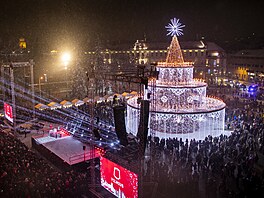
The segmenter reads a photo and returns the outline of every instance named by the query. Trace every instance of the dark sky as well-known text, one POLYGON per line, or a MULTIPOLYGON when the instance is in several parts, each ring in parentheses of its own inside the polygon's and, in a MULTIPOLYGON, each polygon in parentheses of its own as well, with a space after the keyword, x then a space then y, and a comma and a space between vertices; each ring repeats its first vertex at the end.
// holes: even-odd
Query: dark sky
POLYGON ((174 17, 179 18, 182 23, 186 25, 184 29, 184 35, 179 39, 186 40, 195 40, 204 36, 206 40, 219 41, 233 40, 236 38, 245 38, 253 36, 258 37, 264 35, 264 28, 263 24, 264 18, 264 1, 242 1, 220 0, 222 1, 204 0, 190 1, 184 0, 180 1, 176 0, 103 0, 0 0, 0 6, 1 10, 0 15, 0 41, 2 46, 7 43, 11 45, 18 40, 19 37, 25 37, 30 45, 38 44, 49 48, 77 47, 88 48, 93 45, 94 41, 98 38, 103 42, 133 42, 137 39, 144 39, 144 34, 149 41, 170 41, 164 26, 168 24, 170 19, 174 17))

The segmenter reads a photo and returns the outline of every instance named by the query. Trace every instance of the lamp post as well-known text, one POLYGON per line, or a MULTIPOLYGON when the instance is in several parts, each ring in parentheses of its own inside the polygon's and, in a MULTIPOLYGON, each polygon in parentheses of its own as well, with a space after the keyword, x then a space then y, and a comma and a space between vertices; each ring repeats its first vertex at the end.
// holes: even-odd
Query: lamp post
POLYGON ((39 76, 39 86, 40 98, 41 96, 41 80, 43 79, 42 75, 40 78, 39 76))
POLYGON ((47 82, 47 74, 44 74, 44 81, 47 82))
POLYGON ((64 69, 65 69, 66 85, 66 89, 68 90, 68 72, 67 71, 68 69, 66 65, 64 69))
POLYGON ((70 53, 66 52, 64 52, 61 57, 62 62, 65 70, 65 73, 66 77, 65 75, 66 79, 66 89, 68 89, 68 78, 67 73, 69 62, 70 62, 72 58, 70 53))

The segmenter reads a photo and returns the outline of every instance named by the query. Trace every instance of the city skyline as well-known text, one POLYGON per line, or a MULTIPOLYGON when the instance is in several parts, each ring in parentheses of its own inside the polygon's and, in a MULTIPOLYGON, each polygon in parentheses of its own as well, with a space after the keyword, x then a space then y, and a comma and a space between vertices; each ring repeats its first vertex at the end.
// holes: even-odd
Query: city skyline
POLYGON ((137 0, 133 1, 125 0, 102 0, 98 1, 90 0, 86 1, 78 0, 74 1, 66 0, 59 0, 55 1, 45 0, 36 1, 32 0, 21 1, 4 1, 0 3, 1 9, 0 32, 1 44, 9 44, 17 41, 21 37, 25 37, 30 46, 38 42, 41 46, 45 45, 49 48, 76 48, 82 46, 88 48, 98 40, 104 43, 117 43, 132 42, 138 39, 145 39, 151 42, 169 42, 170 38, 167 34, 165 27, 171 19, 175 17, 185 24, 184 35, 180 37, 180 40, 197 40, 202 38, 216 42, 222 43, 226 42, 251 40, 255 38, 263 38, 264 30, 258 23, 264 18, 261 10, 264 4, 263 2, 240 3, 225 1, 203 1, 195 2, 191 1, 185 2, 181 1, 177 2, 175 1, 155 2, 146 0, 142 1, 137 0))

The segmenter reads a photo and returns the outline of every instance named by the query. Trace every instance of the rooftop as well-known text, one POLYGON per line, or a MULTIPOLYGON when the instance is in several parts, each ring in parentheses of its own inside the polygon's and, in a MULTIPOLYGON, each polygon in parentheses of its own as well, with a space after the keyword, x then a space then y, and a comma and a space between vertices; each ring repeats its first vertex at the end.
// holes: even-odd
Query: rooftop
POLYGON ((241 50, 234 54, 232 55, 239 56, 254 57, 263 57, 264 59, 264 49, 255 49, 253 50, 241 50))

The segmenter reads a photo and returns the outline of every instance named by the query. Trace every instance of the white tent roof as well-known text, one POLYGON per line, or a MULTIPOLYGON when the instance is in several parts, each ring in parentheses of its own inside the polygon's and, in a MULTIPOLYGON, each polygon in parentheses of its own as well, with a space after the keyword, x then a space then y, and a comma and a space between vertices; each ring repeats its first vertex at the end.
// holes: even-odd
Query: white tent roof
POLYGON ((47 105, 39 103, 40 104, 35 105, 35 109, 36 108, 40 110, 43 110, 49 108, 47 105))
POLYGON ((51 102, 47 105, 52 109, 55 109, 63 107, 62 106, 62 105, 56 102, 51 102))
POLYGON ((64 100, 61 102, 59 103, 64 107, 71 107, 72 105, 72 103, 70 101, 64 100))
POLYGON ((72 99, 72 104, 76 106, 79 106, 84 104, 84 101, 78 99, 74 99, 73 101, 72 99))

